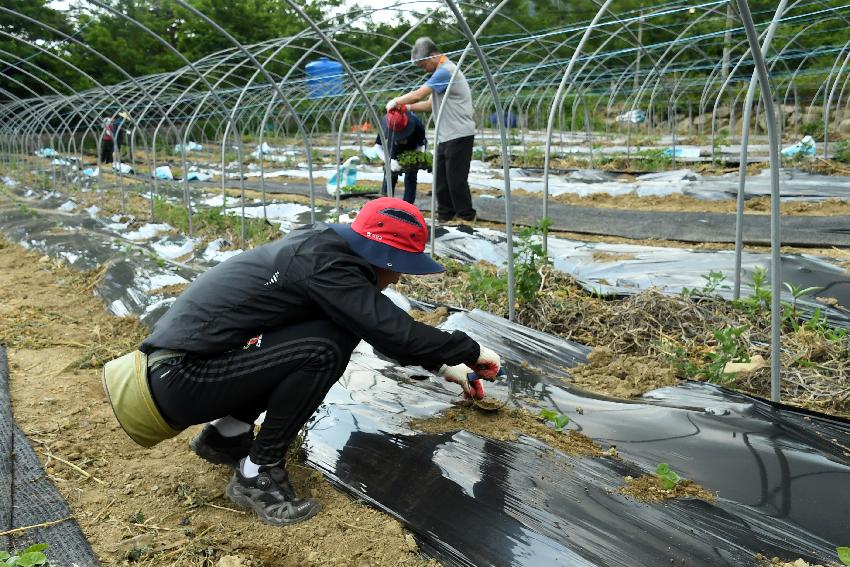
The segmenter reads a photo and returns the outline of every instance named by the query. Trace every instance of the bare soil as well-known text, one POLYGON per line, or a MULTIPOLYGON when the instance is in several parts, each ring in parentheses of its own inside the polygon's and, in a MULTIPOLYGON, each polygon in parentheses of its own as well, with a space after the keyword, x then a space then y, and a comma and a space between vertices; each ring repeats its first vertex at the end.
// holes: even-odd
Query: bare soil
POLYGON ((755 558, 759 566, 764 567, 829 567, 836 564, 830 564, 830 566, 819 564, 812 564, 802 559, 798 559, 793 561, 788 560, 788 561, 775 557, 769 559, 761 555, 757 555, 755 558))
POLYGON ((684 479, 677 483, 673 489, 667 490, 661 487, 658 476, 653 475, 644 475, 636 478, 625 476, 625 485, 620 489, 621 493, 641 501, 652 502, 659 502, 670 499, 689 498, 695 498, 711 502, 716 501, 716 495, 690 480, 684 479))
POLYGON ((47 472, 71 507, 72 513, 104 565, 127 565, 131 556, 137 565, 249 567, 270 566, 436 566, 437 562, 421 558, 411 535, 395 520, 334 490, 315 470, 301 466, 289 467, 297 492, 319 499, 325 510, 305 523, 284 527, 265 526, 249 513, 234 509, 222 493, 231 473, 226 467, 212 465, 193 455, 186 443, 199 430, 197 426, 147 451, 135 445, 122 431, 105 400, 100 381, 100 362, 134 347, 145 333, 134 320, 114 318, 105 312, 101 301, 91 293, 95 274, 81 274, 0 239, 0 341, 8 346, 12 403, 15 418, 35 446, 47 472), (62 462, 72 463, 89 476, 62 462))
POLYGON ((618 398, 635 398, 650 390, 678 384, 679 380, 674 369, 668 364, 661 363, 657 358, 647 356, 615 355, 610 346, 595 347, 589 356, 589 363, 570 370, 569 383, 594 392, 601 392, 618 398))
POLYGON ((574 430, 557 431, 538 417, 525 409, 507 407, 494 411, 483 411, 473 406, 459 406, 445 410, 435 418, 411 420, 410 425, 415 429, 430 433, 445 433, 462 429, 487 438, 506 441, 514 441, 518 439, 519 434, 527 435, 567 454, 583 456, 598 456, 603 454, 602 449, 586 436, 574 430))

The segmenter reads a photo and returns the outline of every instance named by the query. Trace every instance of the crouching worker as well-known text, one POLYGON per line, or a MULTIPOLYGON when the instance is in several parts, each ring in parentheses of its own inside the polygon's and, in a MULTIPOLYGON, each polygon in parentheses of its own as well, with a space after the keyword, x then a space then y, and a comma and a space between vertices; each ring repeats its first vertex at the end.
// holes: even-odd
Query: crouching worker
MULTIPOLYGON (((403 153, 415 151, 424 152, 427 146, 427 139, 424 125, 418 117, 406 109, 404 105, 400 105, 387 112, 381 119, 381 128, 390 148, 389 155, 391 167, 391 195, 395 195, 395 187, 402 169, 397 158, 403 153)), ((409 203, 414 203, 416 198, 418 169, 411 169, 404 172, 404 193, 403 200, 409 203)), ((387 158, 386 153, 382 145, 381 136, 377 135, 375 149, 381 159, 385 162, 387 158)), ((381 196, 387 196, 387 184, 385 176, 381 190, 381 196)))
POLYGON ((492 380, 502 366, 498 355, 460 331, 446 332, 414 320, 380 292, 403 274, 431 274, 444 269, 423 251, 429 238, 424 218, 415 206, 394 198, 380 198, 366 204, 351 225, 319 223, 298 228, 284 238, 240 254, 201 274, 177 299, 138 350, 105 365, 103 382, 116 416, 127 433, 141 445, 150 446, 194 424, 209 423, 189 444, 192 450, 207 461, 236 468, 225 492, 234 503, 254 510, 264 523, 283 525, 306 520, 321 510, 318 502, 296 496, 283 464, 288 447, 345 369, 355 345, 362 339, 402 364, 421 365, 464 387, 468 395, 467 373, 473 371, 492 380), (254 438, 253 423, 263 411, 267 412, 258 434, 254 438))

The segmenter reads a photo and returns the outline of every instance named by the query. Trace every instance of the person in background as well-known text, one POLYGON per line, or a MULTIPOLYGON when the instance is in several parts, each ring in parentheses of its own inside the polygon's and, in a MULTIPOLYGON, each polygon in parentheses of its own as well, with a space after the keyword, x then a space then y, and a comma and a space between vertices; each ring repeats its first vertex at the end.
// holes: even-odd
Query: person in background
MULTIPOLYGON (((395 188, 401 168, 397 158, 403 153, 411 151, 425 152, 427 147, 427 139, 424 125, 418 117, 406 109, 403 104, 387 112, 386 116, 381 118, 381 127, 390 147, 390 153, 392 176, 391 180, 392 184, 391 195, 395 195, 395 188)), ((404 171, 404 193, 403 200, 409 203, 415 203, 416 195, 418 169, 404 171)), ((386 156, 382 145, 381 136, 377 135, 375 149, 382 160, 386 162, 386 156)), ((382 197, 387 195, 387 186, 386 177, 384 177, 381 192, 382 197)))
POLYGON ((125 139, 131 130, 129 117, 126 112, 122 111, 112 120, 112 129, 115 147, 115 162, 119 161, 120 157, 120 153, 124 146, 125 139))
POLYGON ((100 157, 100 164, 113 164, 114 155, 113 118, 107 118, 105 121, 101 139, 100 157))
POLYGON ((389 101, 385 107, 389 111, 400 105, 406 105, 412 112, 429 111, 442 113, 437 136, 434 163, 435 187, 437 203, 437 217, 440 222, 447 222, 456 217, 463 221, 472 222, 476 221, 476 212, 473 208, 468 178, 473 149, 475 126, 470 88, 462 72, 441 52, 429 37, 420 37, 413 45, 411 59, 424 71, 432 74, 426 83, 417 89, 389 101))

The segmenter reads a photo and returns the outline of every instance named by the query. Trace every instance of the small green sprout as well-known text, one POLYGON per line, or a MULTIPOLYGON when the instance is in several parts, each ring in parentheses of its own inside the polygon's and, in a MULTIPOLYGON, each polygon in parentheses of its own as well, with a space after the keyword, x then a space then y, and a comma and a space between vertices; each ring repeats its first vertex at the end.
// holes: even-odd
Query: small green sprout
POLYGON ((569 417, 563 414, 547 409, 541 410, 539 415, 546 420, 554 425, 557 431, 563 431, 564 427, 569 423, 569 417))
POLYGON ((664 490, 672 490, 679 483, 681 479, 679 475, 671 469, 667 463, 660 463, 656 469, 656 474, 658 477, 661 485, 664 490))
POLYGON ((839 560, 845 565, 850 566, 850 547, 837 547, 836 550, 839 560))
POLYGON ((13 555, 6 551, 0 551, 0 564, 9 567, 33 567, 46 564, 47 558, 43 551, 49 546, 46 544, 36 544, 29 547, 21 553, 13 555))

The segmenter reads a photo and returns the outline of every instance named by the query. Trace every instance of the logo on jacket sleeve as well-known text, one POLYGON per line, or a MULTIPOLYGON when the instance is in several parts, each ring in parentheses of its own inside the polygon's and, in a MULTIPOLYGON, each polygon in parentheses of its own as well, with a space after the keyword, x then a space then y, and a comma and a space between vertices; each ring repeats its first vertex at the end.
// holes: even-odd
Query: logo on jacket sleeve
POLYGON ((249 339, 243 347, 243 350, 247 350, 251 347, 260 348, 263 336, 262 334, 256 336, 249 339))
POLYGON ((268 286, 276 284, 278 281, 280 272, 276 271, 267 282, 264 283, 264 286, 268 286))

